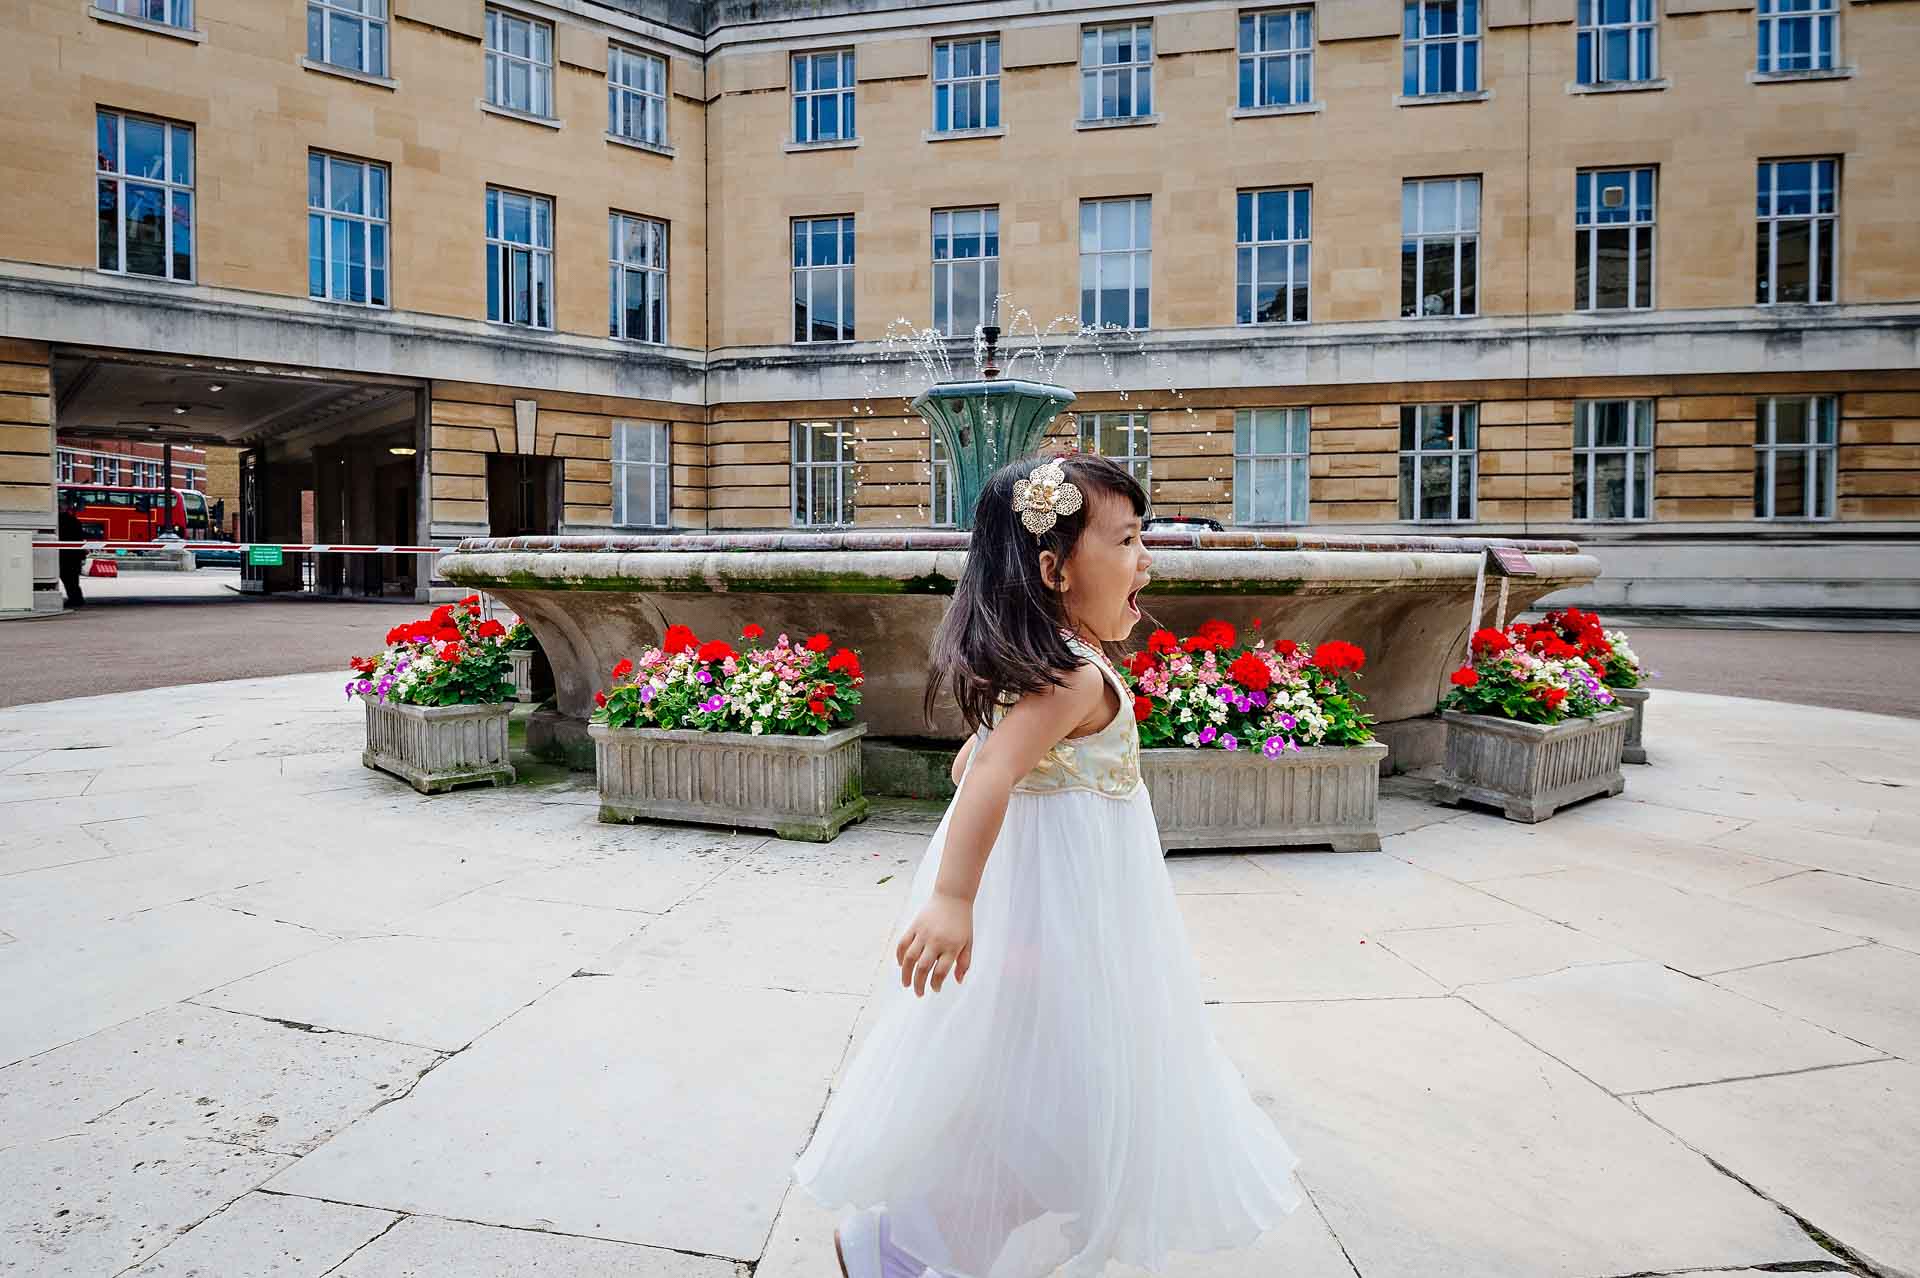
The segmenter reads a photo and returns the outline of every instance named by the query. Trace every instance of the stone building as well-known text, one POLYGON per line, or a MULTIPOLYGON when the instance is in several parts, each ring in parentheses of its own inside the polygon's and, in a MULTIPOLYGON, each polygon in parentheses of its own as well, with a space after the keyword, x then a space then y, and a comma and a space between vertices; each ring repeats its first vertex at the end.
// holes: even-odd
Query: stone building
MULTIPOLYGON (((946 512, 928 430, 874 380, 895 317, 955 334, 1014 312, 1137 329, 1116 361, 1070 356, 1062 372, 1082 395, 1063 431, 1132 460, 1162 512, 1343 532, 1406 528, 1573 535, 1605 558, 1599 601, 1655 608, 1914 609, 1920 600, 1920 257, 1911 240, 1920 169, 1920 2, 1901 0, 1509 0, 1322 0, 1310 4, 576 0, 15 0, 1 64, 0 116, 0 609, 57 605, 50 554, 25 571, 21 536, 47 527, 56 431, 238 446, 242 535, 294 540, 307 502, 322 540, 397 543, 485 533, 925 525, 946 512)), ((427 591, 411 558, 336 573, 341 591, 427 591)))

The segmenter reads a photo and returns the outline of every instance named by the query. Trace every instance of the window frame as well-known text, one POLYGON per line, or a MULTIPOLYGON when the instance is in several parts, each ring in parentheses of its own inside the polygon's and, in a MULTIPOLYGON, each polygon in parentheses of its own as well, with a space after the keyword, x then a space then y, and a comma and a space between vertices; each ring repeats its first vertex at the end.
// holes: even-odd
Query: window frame
POLYGON ((929 426, 929 495, 928 516, 929 526, 936 528, 958 528, 957 499, 952 459, 944 456, 944 446, 938 433, 929 426))
POLYGON ((1081 93, 1080 121, 1091 123, 1106 121, 1143 119, 1153 117, 1153 70, 1155 58, 1153 22, 1149 19, 1082 24, 1080 53, 1081 93), (1101 88, 1110 75, 1116 85, 1115 102, 1117 107, 1120 96, 1118 87, 1125 77, 1130 109, 1109 114, 1104 111, 1106 98, 1101 88), (1104 32, 1123 30, 1130 33, 1125 45, 1127 60, 1109 62, 1105 58, 1104 32), (1145 57, 1141 57, 1143 39, 1145 57))
POLYGON ((609 210, 609 336, 614 339, 656 345, 669 345, 670 305, 671 224, 666 220, 617 210, 609 210), (637 271, 645 277, 644 326, 658 331, 637 336, 628 330, 630 274, 637 271), (637 230, 647 242, 638 261, 629 256, 630 235, 637 230), (658 227, 657 241, 647 232, 658 227), (657 287, 657 315, 652 305, 657 287))
POLYGON ((1075 413, 1077 430, 1076 437, 1081 451, 1104 456, 1124 466, 1145 491, 1151 494, 1151 413, 1145 409, 1075 413), (1122 453, 1105 452, 1100 445, 1100 436, 1104 428, 1118 429, 1125 439, 1126 451, 1122 453))
POLYGON ((488 262, 488 322, 541 331, 554 331, 556 309, 553 241, 555 237, 554 202, 551 197, 491 184, 486 187, 486 207, 492 226, 487 229, 485 243, 488 262), (531 316, 534 298, 545 298, 545 323, 504 318, 512 308, 508 304, 513 283, 511 265, 517 252, 527 252, 531 316), (508 199, 530 201, 527 212, 530 241, 522 242, 505 239, 505 203, 508 199), (541 223, 538 213, 544 207, 546 214, 546 244, 538 243, 541 223), (496 277, 494 271, 495 260, 501 263, 496 277), (540 267, 544 264, 544 294, 540 267))
POLYGON ((1311 523, 1311 409, 1305 406, 1281 405, 1235 409, 1233 432, 1233 521, 1236 526, 1299 526, 1311 523), (1261 518, 1260 502, 1263 489, 1259 482, 1260 463, 1279 463, 1284 476, 1281 486, 1285 517, 1277 519, 1261 518), (1283 447, 1276 451, 1260 449, 1261 419, 1279 416, 1283 447))
POLYGON ((1757 397, 1755 432, 1755 520, 1770 522, 1794 520, 1831 523, 1837 516, 1837 464, 1840 445, 1839 396, 1831 394, 1793 394, 1757 397), (1779 458, 1782 454, 1801 454, 1804 498, 1806 478, 1818 475, 1812 486, 1816 504, 1825 508, 1811 513, 1778 514, 1779 458), (1797 401, 1805 406, 1808 439, 1803 442, 1778 442, 1778 408, 1782 402, 1797 401))
POLYGON ((1478 317, 1482 199, 1484 194, 1482 175, 1466 175, 1402 179, 1403 227, 1401 237, 1402 290, 1401 318, 1422 320, 1478 317), (1429 243, 1451 242, 1453 267, 1453 309, 1443 312, 1427 312, 1425 306, 1424 283, 1429 243), (1454 186, 1453 230, 1409 230, 1406 225, 1408 188, 1417 188, 1417 219, 1423 226, 1426 218, 1426 189, 1447 184, 1454 186), (1408 313, 1406 264, 1409 241, 1414 245, 1414 280, 1418 293, 1414 312, 1408 313), (1474 192, 1472 229, 1460 226, 1466 205, 1464 195, 1469 183, 1474 192), (1469 238, 1473 248, 1473 268, 1471 282, 1463 283, 1462 263, 1469 238), (1461 310, 1462 299, 1471 292, 1472 310, 1461 310))
POLYGON ((608 134, 624 140, 659 147, 668 146, 667 119, 670 88, 668 60, 658 53, 610 40, 608 48, 608 134), (628 83, 622 70, 623 62, 635 64, 645 79, 644 70, 650 63, 657 77, 658 89, 628 83), (618 127, 623 119, 632 120, 637 112, 623 109, 631 104, 650 126, 637 132, 618 127))
POLYGON ((155 18, 145 11, 153 0, 92 0, 100 9, 124 18, 185 31, 193 31, 194 0, 161 0, 161 11, 166 16, 155 18))
POLYGON ((851 45, 831 48, 796 50, 789 55, 789 73, 792 135, 790 141, 796 145, 857 142, 857 63, 855 50, 851 45), (840 99, 836 114, 836 133, 823 136, 819 130, 819 114, 814 104, 827 98, 840 99), (813 70, 819 61, 829 57, 836 60, 838 84, 827 88, 815 87, 813 70), (800 69, 805 65, 808 73, 803 76, 800 69))
POLYGON ((1236 194, 1235 283, 1235 324, 1252 327, 1311 323, 1312 316, 1312 185, 1240 189, 1236 194), (1267 279, 1259 269, 1262 250, 1280 250, 1284 255, 1285 273, 1279 287, 1287 305, 1283 319, 1262 319, 1259 308, 1260 289, 1267 279), (1262 196, 1286 196, 1285 235, 1276 239, 1260 239, 1262 196), (1300 273, 1304 252, 1304 278, 1300 273))
MULTIPOLYGON (((1402 8, 1402 94, 1408 99, 1478 93, 1484 90, 1482 49, 1486 26, 1483 10, 1485 0, 1404 0, 1402 8), (1453 87, 1439 87, 1428 83, 1428 49, 1451 46, 1453 87), (1450 10, 1456 15, 1454 32, 1428 32, 1427 13, 1450 10), (1466 30, 1466 17, 1472 16, 1472 30, 1466 30)), ((1442 73, 1438 78, 1443 84, 1446 78, 1442 73)))
POLYGON ((1576 60, 1575 83, 1584 86, 1601 86, 1651 83, 1659 78, 1659 0, 1627 0, 1629 18, 1608 20, 1603 7, 1608 0, 1576 0, 1576 60), (1623 34, 1627 42, 1629 72, 1638 72, 1621 78, 1601 74, 1607 66, 1606 45, 1608 36, 1615 33, 1623 34), (1638 35, 1646 33, 1644 48, 1638 35))
POLYGON ((1756 0, 1756 74, 1767 75, 1831 71, 1839 67, 1840 6, 1836 0, 1756 0), (1811 36, 1811 65, 1781 67, 1780 34, 1783 27, 1805 23, 1811 36), (1804 8, 1783 9, 1784 4, 1805 4, 1804 8))
POLYGON ((998 32, 955 35, 934 39, 932 53, 932 132, 939 134, 963 134, 1001 128, 1002 86, 1001 42, 998 32), (977 89, 982 123, 975 125, 954 125, 955 106, 963 89, 971 100, 977 89), (979 74, 954 75, 955 51, 960 46, 979 45, 979 74), (948 74, 941 76, 943 52, 948 74), (943 105, 946 109, 946 123, 942 119, 943 105))
POLYGON ((381 79, 388 77, 390 64, 390 12, 387 0, 307 0, 307 57, 314 62, 381 79), (359 64, 346 63, 330 56, 336 17, 344 21, 356 22, 360 25, 362 58, 359 64), (369 65, 374 42, 370 37, 378 29, 378 65, 369 65), (366 9, 356 10, 350 4, 361 4, 366 9), (317 33, 314 27, 316 15, 319 19, 317 33), (377 14, 364 10, 377 9, 377 14), (314 43, 318 34, 319 44, 314 43))
POLYGON ((852 472, 858 463, 852 450, 857 440, 846 419, 809 419, 790 421, 790 489, 789 516, 794 528, 838 528, 851 526, 856 520, 851 490, 857 485, 852 472), (834 472, 833 519, 822 520, 814 518, 812 473, 819 470, 830 470, 834 472), (813 456, 814 429, 825 426, 834 442, 835 455, 826 461, 813 456), (806 518, 801 519, 803 496, 806 518))
POLYGON ((308 297, 312 300, 377 309, 391 309, 392 280, 391 257, 392 245, 391 220, 392 177, 388 164, 311 148, 308 157, 308 297), (364 228, 366 251, 362 275, 367 301, 334 295, 334 225, 336 221, 360 225, 364 228), (336 164, 359 168, 360 200, 367 212, 357 213, 332 208, 336 164), (322 292, 316 294, 312 290, 316 217, 320 222, 322 292), (319 206, 314 203, 313 187, 315 162, 320 164, 321 189, 319 206), (381 213, 373 213, 376 171, 384 176, 378 190, 381 213))
POLYGON ((1476 521, 1478 509, 1478 402, 1449 401, 1400 405, 1399 516, 1401 522, 1466 524, 1476 521), (1450 477, 1447 515, 1424 514, 1422 475, 1426 459, 1446 458, 1450 477), (1425 414, 1430 410, 1446 410, 1452 415, 1448 447, 1429 448, 1424 445, 1425 414), (1463 429, 1469 441, 1463 445, 1463 429), (1466 507, 1462 514, 1462 493, 1466 507))
POLYGON ((95 134, 96 154, 94 185, 96 203, 94 229, 96 269, 112 274, 190 284, 197 282, 197 138, 194 124, 97 105, 95 134), (161 250, 165 270, 158 274, 128 269, 127 188, 129 184, 144 188, 157 188, 160 192, 164 237, 161 250), (129 175, 126 166, 127 124, 131 120, 163 129, 160 151, 164 170, 159 178, 129 175), (102 186, 113 184, 115 265, 99 265, 99 200, 102 186), (179 252, 176 242, 177 200, 184 195, 186 211, 186 274, 175 274, 179 252), (100 167, 102 120, 113 118, 115 150, 112 168, 100 167), (187 174, 184 182, 174 175, 181 156, 175 138, 184 136, 187 174))
POLYGON ((1756 167, 1756 306, 1836 304, 1840 272, 1838 230, 1842 171, 1839 155, 1760 159, 1756 167), (1779 300, 1780 255, 1779 250, 1780 228, 1784 223, 1808 223, 1807 298, 1779 300), (1809 163, 1809 212, 1785 214, 1779 212, 1779 172, 1782 165, 1809 163), (1822 165, 1830 167, 1830 208, 1825 212, 1820 211, 1822 165), (1823 227, 1829 270, 1823 275, 1820 270, 1823 227), (1767 211, 1760 211, 1760 186, 1765 183, 1767 211), (1766 298, 1759 297, 1763 271, 1766 298), (1827 295, 1819 296, 1823 284, 1827 295))
POLYGON ((610 443, 611 487, 610 516, 614 527, 663 529, 672 527, 672 429, 670 423, 632 419, 617 419, 612 422, 610 443), (645 474, 644 488, 654 520, 635 520, 628 499, 628 480, 635 473, 645 474), (637 436, 649 439, 648 456, 640 457, 632 455, 631 443, 637 436))
POLYGON ((1081 323, 1098 328, 1113 326, 1130 331, 1147 331, 1151 326, 1152 280, 1152 197, 1148 195, 1082 199, 1080 203, 1079 235, 1081 280, 1081 323), (1101 300, 1106 291, 1099 283, 1105 259, 1125 256, 1128 267, 1127 302, 1128 324, 1117 324, 1100 316, 1101 300), (1126 205, 1130 211, 1126 220, 1129 239, 1127 247, 1108 248, 1101 243, 1104 220, 1097 211, 1110 205, 1126 205), (1143 287, 1138 277, 1143 257, 1146 277, 1144 304, 1139 297, 1143 287), (1096 247, 1088 248, 1088 218, 1090 209, 1093 214, 1092 230, 1096 247), (1087 284, 1090 257, 1093 261, 1094 288, 1089 291, 1087 284), (1140 242, 1142 205, 1146 216, 1144 248, 1140 242), (1137 305, 1144 312, 1137 317, 1133 314, 1137 305), (1092 299, 1092 315, 1088 311, 1088 296, 1092 299))
POLYGON ((794 283, 793 298, 797 301, 801 276, 804 271, 807 277, 807 308, 804 328, 796 306, 793 342, 797 344, 819 344, 856 341, 855 308, 857 296, 856 215, 849 213, 790 218, 790 259, 799 259, 804 244, 807 261, 794 260, 791 269, 794 283), (813 314, 813 275, 829 271, 835 272, 836 335, 828 337, 813 336, 816 323, 813 314), (838 222, 836 262, 816 264, 811 261, 815 223, 838 222), (802 226, 808 228, 804 236, 799 233, 802 226))
POLYGON ((930 306, 933 329, 946 337, 971 337, 977 325, 960 332, 954 305, 955 291, 953 280, 970 267, 976 277, 981 310, 979 325, 996 323, 1000 258, 999 209, 998 205, 933 210, 931 214, 931 289, 930 306), (981 226, 975 238, 981 250, 978 256, 958 257, 952 253, 961 236, 953 230, 955 217, 978 214, 981 226), (948 256, 940 256, 943 240, 948 246, 948 256), (942 285, 945 289, 943 321, 942 285))
POLYGON ((1584 523, 1641 523, 1650 521, 1653 513, 1657 419, 1654 399, 1644 397, 1577 400, 1574 407, 1572 461, 1571 520, 1584 523), (1623 457, 1621 505, 1625 515, 1598 515, 1600 460, 1611 455, 1623 457), (1617 445, 1599 443, 1595 417, 1600 408, 1613 405, 1624 406, 1627 426, 1627 442, 1617 445))
POLYGON ((1238 15, 1236 41, 1237 64, 1236 99, 1240 110, 1257 110, 1308 105, 1313 101, 1314 59, 1317 48, 1317 33, 1312 4, 1279 6, 1241 10, 1238 15), (1299 25, 1305 23, 1306 40, 1304 46, 1296 44, 1277 49, 1264 49, 1268 17, 1285 16, 1290 39, 1297 38, 1299 25), (1288 62, 1288 95, 1285 101, 1264 101, 1267 84, 1266 65, 1277 60, 1288 62), (1247 48, 1249 31, 1253 37, 1254 48, 1247 48))
POLYGON ((485 24, 482 44, 485 56, 485 102, 499 109, 545 120, 555 120, 554 83, 557 33, 553 24, 535 16, 488 4, 485 10, 485 24), (522 106, 506 100, 510 82, 508 73, 512 64, 528 67, 528 105, 522 106), (507 45, 512 23, 528 27, 527 54, 514 54, 507 45), (543 61, 536 52, 542 32, 545 37, 546 56, 543 61))
POLYGON ((1631 311, 1657 309, 1658 241, 1657 233, 1659 186, 1657 165, 1576 170, 1575 210, 1575 311, 1631 311), (1626 304, 1618 306, 1599 305, 1601 278, 1600 244, 1603 232, 1625 230, 1628 236, 1626 304), (1622 176, 1626 177, 1627 220, 1600 221, 1605 179, 1622 176), (1646 275, 1641 279, 1639 247, 1645 238, 1646 275), (1586 273, 1585 297, 1580 294, 1580 272, 1584 266, 1586 273), (1639 195, 1642 176, 1646 183, 1647 198, 1642 205, 1639 195), (1646 301, 1639 301, 1643 281, 1646 301))

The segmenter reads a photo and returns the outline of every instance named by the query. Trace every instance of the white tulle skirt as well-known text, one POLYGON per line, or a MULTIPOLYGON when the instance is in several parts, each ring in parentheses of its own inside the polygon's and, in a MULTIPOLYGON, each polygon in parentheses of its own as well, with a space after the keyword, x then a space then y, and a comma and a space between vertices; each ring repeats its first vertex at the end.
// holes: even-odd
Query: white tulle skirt
MULTIPOLYGON (((826 1207, 886 1207, 895 1242, 952 1278, 1087 1278, 1113 1260, 1156 1270, 1168 1254, 1244 1247, 1301 1204, 1291 1173, 1298 1161, 1213 1037, 1144 786, 1123 800, 1083 791, 1013 795, 975 901, 973 961, 966 982, 916 999, 890 962, 883 971, 877 1018, 793 1174, 826 1207)), ((915 877, 902 928, 931 895, 948 827, 943 820, 915 877)))

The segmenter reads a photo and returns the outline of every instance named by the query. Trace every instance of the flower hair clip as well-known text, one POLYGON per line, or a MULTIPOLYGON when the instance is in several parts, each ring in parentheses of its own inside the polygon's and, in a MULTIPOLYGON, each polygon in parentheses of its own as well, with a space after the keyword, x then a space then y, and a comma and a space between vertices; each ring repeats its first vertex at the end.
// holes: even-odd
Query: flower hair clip
POLYGON ((1055 458, 1033 469, 1026 478, 1015 481, 1013 491, 1013 510, 1020 515, 1022 524, 1037 537, 1052 529, 1059 517, 1070 516, 1082 508, 1083 500, 1080 489, 1066 478, 1061 459, 1055 458))

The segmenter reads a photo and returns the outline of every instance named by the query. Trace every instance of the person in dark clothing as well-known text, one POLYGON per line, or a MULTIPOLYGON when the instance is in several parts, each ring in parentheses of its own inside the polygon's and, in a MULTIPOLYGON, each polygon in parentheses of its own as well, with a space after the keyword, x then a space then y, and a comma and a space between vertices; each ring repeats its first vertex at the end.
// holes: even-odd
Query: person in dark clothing
MULTIPOLYGON (((80 576, 87 553, 82 549, 62 549, 58 552, 59 572, 68 608, 79 608, 85 603, 80 584, 80 576)), ((84 530, 75 513, 63 508, 58 514, 58 539, 62 541, 84 540, 84 530)))

